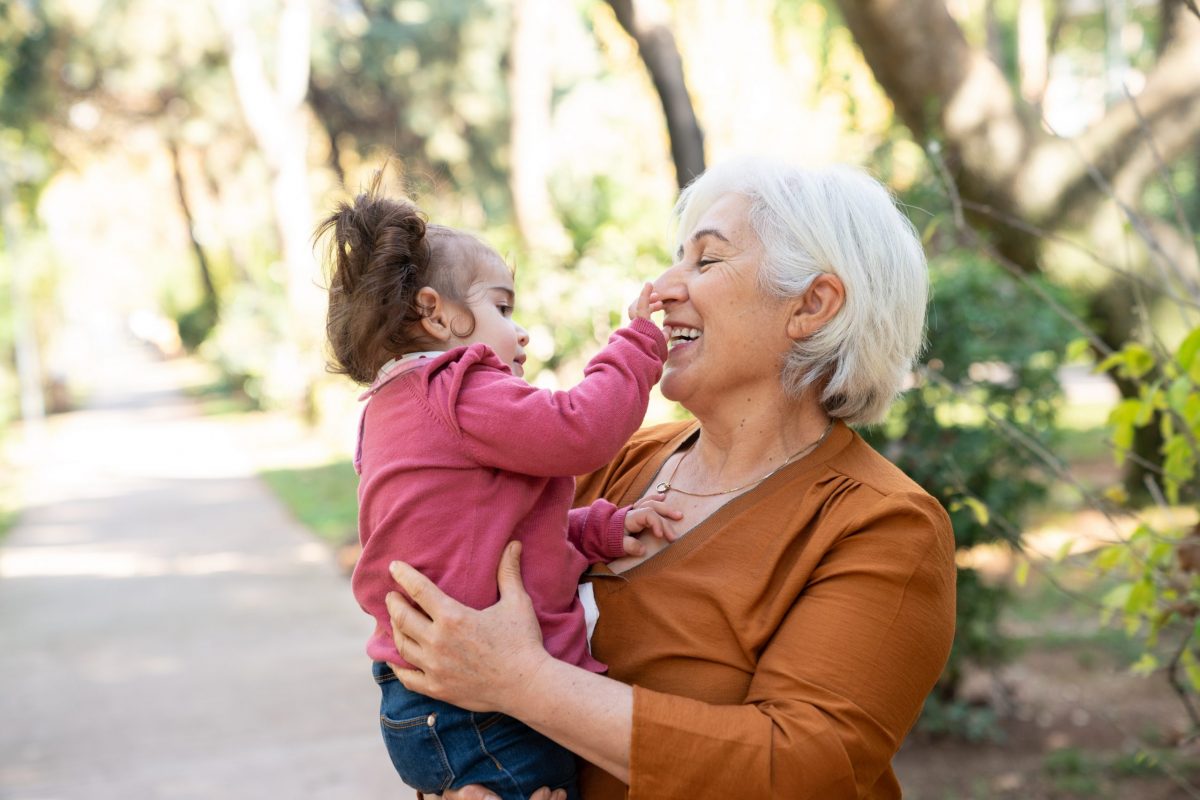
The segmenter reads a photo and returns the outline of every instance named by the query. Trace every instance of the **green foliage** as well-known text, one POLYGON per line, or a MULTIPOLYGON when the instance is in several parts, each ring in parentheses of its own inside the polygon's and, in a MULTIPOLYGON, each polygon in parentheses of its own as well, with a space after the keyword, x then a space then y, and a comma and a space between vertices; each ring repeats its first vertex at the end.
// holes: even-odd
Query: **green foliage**
POLYGON ((0 0, 0 18, 5 21, 0 27, 0 130, 5 140, 6 148, 14 146, 39 152, 49 148, 46 120, 54 114, 55 98, 51 79, 47 74, 47 66, 56 45, 57 33, 41 3, 18 2, 14 0, 0 0))
POLYGON ((185 349, 191 352, 195 351, 211 334, 217 323, 217 310, 211 302, 202 302, 199 304, 177 315, 176 322, 181 342, 185 349))
POLYGON ((1138 385, 1137 397, 1124 399, 1113 410, 1108 421, 1113 435, 1114 457, 1119 465, 1132 450, 1136 430, 1157 422, 1163 439, 1161 483, 1170 504, 1180 504, 1182 490, 1194 500, 1195 491, 1191 481, 1195 477, 1200 427, 1200 356, 1200 328, 1195 328, 1180 344, 1176 352, 1157 355, 1141 343, 1131 342, 1098 364, 1097 370, 1111 372, 1138 385))
POLYGON ((1103 768, 1092 755, 1078 748, 1068 747, 1053 751, 1046 755, 1043 761, 1043 769, 1052 780, 1056 789, 1069 793, 1094 795, 1100 788, 1099 778, 1103 768))
MULTIPOLYGON (((1100 549, 1094 557, 1095 567, 1118 580, 1103 598, 1102 620, 1120 622, 1127 634, 1141 643, 1141 654, 1131 669, 1145 676, 1164 671, 1188 708, 1193 726, 1200 727, 1193 703, 1200 690, 1200 526, 1189 532, 1195 516, 1180 509, 1195 509, 1200 493, 1196 478, 1197 462, 1200 457, 1200 327, 1196 327, 1173 350, 1132 341, 1100 362, 1096 370, 1115 374, 1136 384, 1138 396, 1122 400, 1109 417, 1114 459, 1120 464, 1129 454, 1137 430, 1156 423, 1162 435, 1162 466, 1156 481, 1158 498, 1176 513, 1142 514, 1136 528, 1123 540, 1100 549), (1173 655, 1163 657, 1159 640, 1170 641, 1173 655)), ((1129 500, 1119 486, 1106 493, 1115 504, 1129 500)))
POLYGON ((274 381, 283 380, 296 370, 272 369, 282 363, 293 364, 298 356, 287 337, 287 311, 284 296, 276 289, 242 285, 228 295, 219 323, 199 348, 199 354, 218 367, 227 381, 242 391, 257 407, 267 407, 286 402, 296 396, 295 387, 277 385, 274 381))
POLYGON ((18 416, 18 399, 19 390, 15 368, 15 358, 13 334, 14 329, 13 286, 13 268, 11 254, 7 253, 0 260, 0 440, 8 423, 18 416))
MULTIPOLYGON (((1067 324, 1054 314, 1013 314, 1013 309, 1031 302, 1024 289, 993 264, 970 252, 953 251, 932 259, 933 298, 930 309, 928 356, 921 385, 903 397, 884 426, 869 436, 877 447, 942 502, 950 513, 959 549, 1013 538, 1027 510, 1046 496, 1046 486, 1033 469, 1039 458, 1006 433, 1011 428, 1029 432, 1051 447, 1055 438, 1054 420, 1061 401, 1056 371, 1062 360, 1056 349, 1067 336, 1067 324)), ((938 693, 950 701, 967 663, 994 664, 1004 661, 1011 651, 999 628, 1000 613, 1008 599, 1006 588, 983 581, 973 569, 964 567, 958 573, 958 626, 952 654, 938 693)))
POLYGON ((446 0, 436 3, 365 0, 361 3, 333 5, 313 44, 311 100, 337 151, 353 151, 361 158, 378 158, 379 151, 396 153, 403 161, 411 189, 428 189, 421 194, 438 194, 447 178, 459 192, 472 196, 492 224, 512 214, 504 158, 509 122, 504 63, 506 57, 508 17, 506 4, 485 0, 446 0))

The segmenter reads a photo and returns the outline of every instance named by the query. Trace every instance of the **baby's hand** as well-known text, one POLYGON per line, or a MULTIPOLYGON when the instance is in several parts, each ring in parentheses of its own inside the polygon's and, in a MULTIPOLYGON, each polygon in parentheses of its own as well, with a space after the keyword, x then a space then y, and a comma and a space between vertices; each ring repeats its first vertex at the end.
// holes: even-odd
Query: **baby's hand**
MULTIPOLYGON (((662 494, 654 494, 643 498, 633 505, 625 517, 624 526, 628 534, 649 530, 657 537, 672 543, 678 537, 670 521, 682 519, 683 514, 664 503, 662 494)), ((632 536, 627 536, 623 539, 626 555, 644 555, 645 546, 637 539, 632 536)))
POLYGON ((631 321, 638 319, 650 320, 652 313, 663 310, 663 304, 658 295, 654 290, 652 283, 646 282, 643 287, 639 296, 628 309, 628 314, 631 321))

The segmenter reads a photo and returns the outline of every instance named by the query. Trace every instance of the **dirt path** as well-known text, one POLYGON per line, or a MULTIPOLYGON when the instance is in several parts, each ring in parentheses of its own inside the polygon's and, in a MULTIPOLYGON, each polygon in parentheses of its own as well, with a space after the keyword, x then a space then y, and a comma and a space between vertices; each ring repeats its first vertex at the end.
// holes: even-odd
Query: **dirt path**
POLYGON ((26 489, 26 510, 0 547, 0 795, 10 800, 201 798, 412 798, 390 770, 373 720, 376 692, 360 649, 370 627, 324 548, 295 522, 254 475, 241 441, 221 418, 203 418, 177 391, 170 368, 129 345, 118 355, 105 354, 106 383, 87 409, 51 418, 40 441, 26 442, 18 464, 26 489))

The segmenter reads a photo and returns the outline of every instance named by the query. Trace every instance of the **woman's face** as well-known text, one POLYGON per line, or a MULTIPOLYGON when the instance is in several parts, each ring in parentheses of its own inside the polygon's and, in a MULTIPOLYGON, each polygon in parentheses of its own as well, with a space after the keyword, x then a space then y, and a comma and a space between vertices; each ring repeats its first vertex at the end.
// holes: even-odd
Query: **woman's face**
POLYGON ((787 333, 788 306, 785 302, 765 295, 759 288, 758 275, 765 249, 748 220, 749 199, 739 194, 725 194, 707 210, 686 235, 675 264, 656 280, 655 288, 664 301, 664 329, 668 338, 669 352, 661 385, 662 394, 695 412, 725 402, 744 402, 760 395, 762 389, 778 389, 782 356, 793 344, 787 333))

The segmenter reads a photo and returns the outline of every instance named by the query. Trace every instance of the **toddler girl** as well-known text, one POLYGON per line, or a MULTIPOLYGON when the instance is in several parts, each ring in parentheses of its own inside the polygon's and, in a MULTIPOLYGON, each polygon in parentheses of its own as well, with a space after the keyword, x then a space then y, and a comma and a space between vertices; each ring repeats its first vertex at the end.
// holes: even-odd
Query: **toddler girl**
POLYGON ((359 473, 359 533, 363 550, 351 582, 355 597, 377 623, 366 647, 382 694, 380 723, 389 754, 404 781, 421 792, 434 794, 473 783, 484 784, 506 800, 526 800, 538 787, 565 788, 576 799, 574 756, 537 732, 502 714, 468 711, 404 689, 386 662, 408 666, 393 642, 384 597, 395 588, 387 569, 393 559, 409 562, 463 604, 482 609, 498 601, 496 574, 502 551, 513 538, 522 541, 522 574, 539 619, 546 651, 558 658, 600 673, 606 667, 590 656, 576 583, 587 564, 643 551, 630 532, 649 529, 659 536, 673 536, 667 520, 678 516, 654 500, 619 509, 604 501, 568 513, 576 476, 607 464, 643 420, 650 388, 660 376, 667 343, 649 315, 662 307, 648 283, 629 310, 631 320, 586 367, 584 380, 568 392, 536 389, 522 379, 528 335, 512 318, 515 296, 512 273, 496 252, 465 232, 426 223, 415 205, 380 196, 378 175, 368 192, 339 207, 318 229, 318 237, 331 233, 328 330, 333 370, 367 386, 354 467, 359 473))

